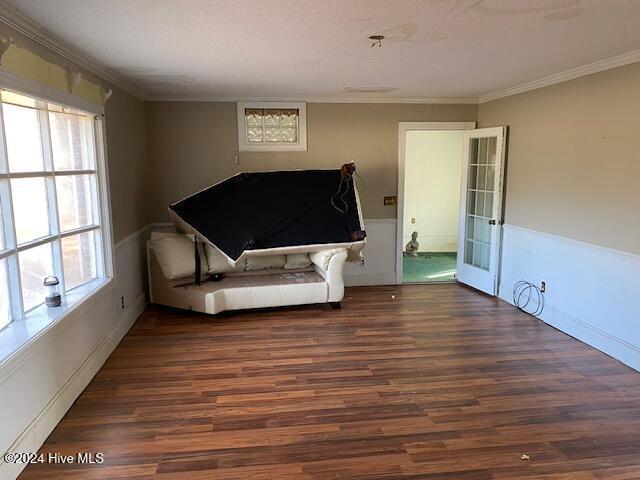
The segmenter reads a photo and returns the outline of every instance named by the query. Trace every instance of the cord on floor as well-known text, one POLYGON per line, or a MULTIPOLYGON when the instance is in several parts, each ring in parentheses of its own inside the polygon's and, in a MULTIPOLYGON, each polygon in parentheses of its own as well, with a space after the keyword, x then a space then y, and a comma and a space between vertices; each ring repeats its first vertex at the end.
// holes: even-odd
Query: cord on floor
POLYGON ((545 304, 544 295, 540 288, 533 284, 524 280, 520 280, 514 285, 513 294, 513 304, 520 310, 528 314, 535 316, 539 316, 544 309, 545 304), (532 303, 531 307, 528 305, 532 303))

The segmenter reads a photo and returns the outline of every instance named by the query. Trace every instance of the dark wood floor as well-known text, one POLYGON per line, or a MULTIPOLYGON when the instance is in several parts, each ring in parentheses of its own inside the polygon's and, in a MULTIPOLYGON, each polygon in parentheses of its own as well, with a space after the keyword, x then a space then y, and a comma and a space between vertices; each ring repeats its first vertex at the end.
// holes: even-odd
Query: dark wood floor
POLYGON ((105 463, 97 466, 33 465, 23 472, 22 479, 267 479, 531 479, 640 478, 640 374, 502 302, 457 285, 349 288, 341 311, 318 306, 239 314, 231 318, 214 318, 148 308, 49 438, 41 451, 71 454, 81 451, 104 453, 105 463))

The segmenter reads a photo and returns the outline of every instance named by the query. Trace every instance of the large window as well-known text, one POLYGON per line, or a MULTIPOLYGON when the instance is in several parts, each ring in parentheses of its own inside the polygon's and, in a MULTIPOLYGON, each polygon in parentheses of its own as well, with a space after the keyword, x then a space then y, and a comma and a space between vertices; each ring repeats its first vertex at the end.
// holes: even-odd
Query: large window
POLYGON ((63 295, 104 277, 106 268, 104 255, 99 184, 100 146, 98 136, 100 118, 91 114, 8 91, 1 90, 0 98, 0 329, 12 321, 23 318, 44 303, 48 288, 42 285, 46 276, 56 276, 60 281, 60 291, 63 295))
POLYGON ((238 102, 238 135, 240 151, 267 151, 306 150, 306 103, 281 102, 238 102))

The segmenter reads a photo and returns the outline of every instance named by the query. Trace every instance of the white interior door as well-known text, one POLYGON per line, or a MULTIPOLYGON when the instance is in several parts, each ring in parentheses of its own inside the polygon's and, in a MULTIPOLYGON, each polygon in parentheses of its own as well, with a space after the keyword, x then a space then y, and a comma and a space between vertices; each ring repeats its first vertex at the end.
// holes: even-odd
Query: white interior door
POLYGON ((506 127, 493 127, 466 131, 462 172, 461 199, 457 264, 457 280, 491 295, 497 295, 497 286, 500 250, 503 194, 503 180, 506 127))

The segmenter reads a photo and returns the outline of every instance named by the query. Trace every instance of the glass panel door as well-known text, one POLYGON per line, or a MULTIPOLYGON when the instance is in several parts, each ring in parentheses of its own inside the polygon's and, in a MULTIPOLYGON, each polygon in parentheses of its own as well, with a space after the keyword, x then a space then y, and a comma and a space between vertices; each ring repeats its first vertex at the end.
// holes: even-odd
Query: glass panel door
POLYGON ((496 295, 497 270, 499 251, 499 234, 502 199, 502 179, 505 126, 496 128, 478 129, 467 132, 463 168, 464 173, 461 206, 460 237, 458 258, 458 280, 493 295, 496 295))
POLYGON ((495 167, 496 137, 470 138, 470 153, 468 171, 467 196, 467 207, 465 227, 464 263, 489 271, 489 262, 492 237, 491 221, 493 212, 495 167))

